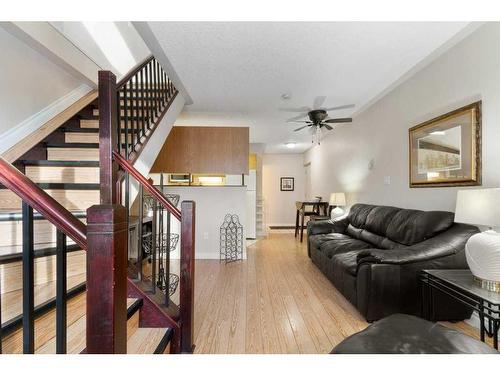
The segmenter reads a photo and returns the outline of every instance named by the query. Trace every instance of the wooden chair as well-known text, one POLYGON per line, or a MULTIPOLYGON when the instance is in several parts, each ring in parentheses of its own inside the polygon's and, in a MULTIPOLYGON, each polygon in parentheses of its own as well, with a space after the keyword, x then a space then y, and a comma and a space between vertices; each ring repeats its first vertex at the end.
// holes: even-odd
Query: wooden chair
POLYGON ((305 217, 310 217, 319 216, 320 212, 320 207, 322 202, 317 202, 317 204, 309 202, 296 201, 296 218, 295 233, 295 237, 297 237, 299 230, 299 220, 300 222, 300 242, 303 242, 303 233, 305 217), (312 211, 306 211, 306 206, 312 206, 312 211), (300 221, 299 219, 300 216, 300 221))

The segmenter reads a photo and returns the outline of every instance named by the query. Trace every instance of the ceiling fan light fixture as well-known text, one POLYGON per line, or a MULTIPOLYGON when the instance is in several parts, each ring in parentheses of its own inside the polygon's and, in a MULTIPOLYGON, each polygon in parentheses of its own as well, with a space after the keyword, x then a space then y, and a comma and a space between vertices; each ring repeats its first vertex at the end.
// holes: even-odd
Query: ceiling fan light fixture
POLYGON ((294 142, 289 142, 285 143, 285 146, 290 149, 292 149, 296 147, 296 143, 294 142))

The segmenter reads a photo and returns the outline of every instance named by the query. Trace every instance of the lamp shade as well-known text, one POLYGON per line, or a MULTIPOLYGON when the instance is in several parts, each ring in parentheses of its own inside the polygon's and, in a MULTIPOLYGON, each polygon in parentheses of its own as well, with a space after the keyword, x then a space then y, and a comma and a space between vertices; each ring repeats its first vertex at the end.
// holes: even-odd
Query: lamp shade
POLYGON ((457 198, 455 214, 455 222, 494 227, 500 227, 500 188, 489 188, 485 189, 475 189, 461 190, 457 192, 457 198))
POLYGON ((339 193, 331 193, 329 203, 329 205, 334 206, 344 206, 346 205, 346 201, 345 194, 341 192, 339 193))

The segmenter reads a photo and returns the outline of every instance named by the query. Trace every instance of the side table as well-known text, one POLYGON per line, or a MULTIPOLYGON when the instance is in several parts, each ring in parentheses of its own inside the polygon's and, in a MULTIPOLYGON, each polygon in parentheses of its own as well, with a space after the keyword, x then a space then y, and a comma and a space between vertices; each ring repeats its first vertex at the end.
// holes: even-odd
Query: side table
POLYGON ((480 337, 481 341, 485 342, 485 336, 493 337, 494 348, 498 350, 498 333, 500 326, 500 293, 493 292, 483 289, 474 282, 472 274, 470 270, 458 269, 436 270, 423 270, 420 275, 420 279, 422 283, 422 316, 429 321, 434 315, 434 291, 439 291, 470 307, 478 313, 480 322, 480 337))

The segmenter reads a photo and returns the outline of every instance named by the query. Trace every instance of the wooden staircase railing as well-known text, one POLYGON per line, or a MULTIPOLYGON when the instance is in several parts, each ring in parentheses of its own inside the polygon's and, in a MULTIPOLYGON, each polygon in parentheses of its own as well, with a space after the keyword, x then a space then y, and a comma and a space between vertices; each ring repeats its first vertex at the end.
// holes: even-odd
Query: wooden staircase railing
MULTIPOLYGON (((74 240, 87 254, 86 353, 126 353, 127 293, 144 298, 148 311, 157 313, 140 318, 150 324, 167 324, 175 329, 172 352, 193 352, 192 332, 193 312, 195 202, 183 202, 181 212, 177 209, 131 165, 137 158, 177 95, 177 91, 159 64, 152 56, 131 71, 117 86, 115 77, 111 72, 99 71, 100 204, 87 209, 87 226, 11 164, 0 157, 0 183, 22 198, 23 242, 23 353, 34 353, 34 258, 33 209, 57 228, 56 270, 56 353, 66 353, 66 303, 67 299, 66 270, 66 235, 74 240), (128 189, 129 175, 133 176, 168 212, 181 221, 181 267, 180 290, 180 316, 177 322, 165 315, 144 292, 140 291, 127 277, 128 230, 129 214, 128 189), (126 206, 121 205, 122 197, 117 188, 120 184, 119 171, 120 167, 126 183, 126 206)), ((2 332, 0 328, 0 354, 2 332)))
MULTIPOLYGON (((195 203, 191 201, 182 202, 180 211, 134 167, 132 163, 136 160, 177 95, 177 91, 156 59, 149 57, 117 84, 115 76, 110 71, 99 71, 99 136, 101 205, 89 209, 89 248, 94 245, 97 249, 107 236, 108 242, 107 249, 115 249, 106 256, 122 265, 126 262, 127 252, 123 253, 119 249, 127 248, 127 239, 121 228, 127 228, 130 221, 130 175, 138 181, 141 191, 146 190, 156 203, 181 222, 181 253, 179 317, 175 340, 180 352, 189 353, 193 351, 193 338, 192 331, 193 313, 194 259, 195 203), (96 232, 90 230, 92 224, 96 232), (105 227, 108 234, 104 235, 105 227)), ((105 300, 104 311, 87 314, 87 332, 96 332, 96 337, 87 337, 88 341, 104 341, 106 345, 113 346, 111 340, 117 336, 112 327, 103 327, 100 323, 103 313, 110 318, 116 316, 116 321, 120 323, 123 317, 119 315, 114 302, 121 297, 123 287, 108 278, 121 278, 111 260, 103 269, 87 276, 89 285, 110 285, 106 290, 96 288, 88 293, 88 306, 92 305, 91 301, 105 300)), ((101 251, 94 254, 89 252, 88 264, 103 264, 99 258, 101 251)), ((139 243, 138 253, 142 253, 142 243, 139 243)), ((142 213, 139 219, 139 227, 142 226, 142 213)))
MULTIPOLYGON (((194 267, 195 233, 195 202, 191 201, 183 201, 181 205, 181 212, 148 180, 137 171, 129 161, 125 160, 118 152, 114 153, 115 160, 126 173, 132 175, 139 183, 142 189, 146 190, 155 201, 181 222, 181 240, 180 263, 180 279, 179 283, 180 289, 180 311, 179 315, 180 335, 180 345, 182 353, 191 353, 193 350, 193 330, 192 332, 194 309, 194 267)), ((151 290, 155 289, 155 279, 153 276, 152 281, 153 285, 151 290)), ((168 301, 168 289, 167 287, 166 297, 168 301)), ((167 239, 171 233, 167 231, 167 239)), ((170 249, 166 248, 166 252, 169 253, 170 249)))
MULTIPOLYGON (((22 253, 22 276, 23 282, 22 289, 23 301, 22 308, 23 316, 22 320, 23 330, 23 353, 29 354, 34 353, 35 343, 35 315, 34 292, 34 275, 35 271, 34 260, 35 256, 34 243, 34 221, 33 208, 57 228, 56 263, 56 353, 66 353, 66 315, 67 293, 66 267, 67 261, 66 235, 72 239, 85 250, 87 243, 86 226, 81 221, 11 164, 0 157, 0 183, 18 195, 22 201, 22 234, 23 238, 22 253)), ((1 343, 2 339, 2 323, 0 310, 0 353, 2 353, 1 343)))
POLYGON ((134 162, 144 148, 154 131, 178 93, 176 88, 170 80, 158 61, 151 55, 130 72, 116 84, 118 111, 118 132, 117 137, 118 141, 118 150, 125 158, 134 162))

